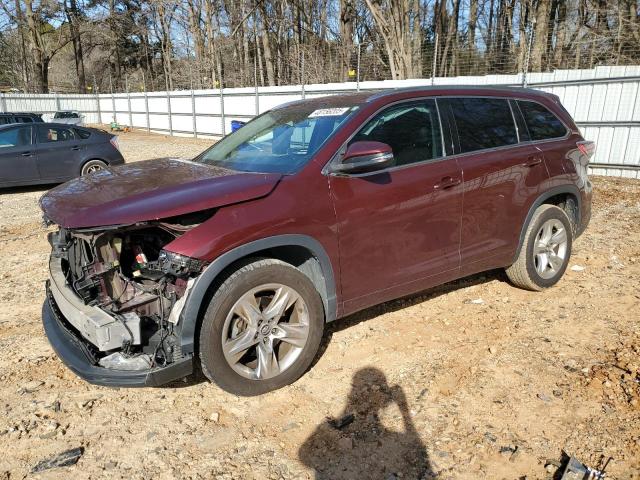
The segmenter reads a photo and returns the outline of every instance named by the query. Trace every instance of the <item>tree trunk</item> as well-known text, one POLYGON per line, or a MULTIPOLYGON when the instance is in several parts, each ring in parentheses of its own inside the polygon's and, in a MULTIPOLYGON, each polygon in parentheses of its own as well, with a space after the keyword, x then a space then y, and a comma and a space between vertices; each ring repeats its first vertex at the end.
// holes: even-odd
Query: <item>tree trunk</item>
POLYGON ((525 63, 528 50, 529 38, 527 26, 529 22, 530 10, 530 0, 520 0, 519 23, 518 53, 518 71, 521 72, 525 69, 525 63))
POLYGON ((542 70, 547 45, 548 21, 550 15, 551 5, 551 0, 539 0, 535 16, 534 39, 531 56, 531 70, 538 72, 542 70))
POLYGON ((564 65, 564 53, 566 48, 567 28, 566 20, 567 12, 567 7, 566 2, 560 1, 557 8, 556 21, 556 42, 554 56, 555 68, 562 68, 564 65))
POLYGON ((205 30, 202 27, 202 5, 200 0, 188 0, 187 2, 189 17, 189 30, 193 39, 194 47, 196 71, 198 76, 197 82, 200 86, 202 84, 203 66, 207 71, 206 64, 205 41, 204 35, 205 30))
POLYGON ((37 18, 33 8, 33 4, 32 0, 25 0, 25 15, 30 37, 32 54, 34 63, 34 69, 36 85, 36 91, 40 93, 49 93, 48 80, 48 73, 49 59, 44 50, 44 43, 41 34, 41 23, 39 18, 37 18))
POLYGON ((210 88, 216 88, 217 66, 217 60, 215 44, 214 25, 215 9, 213 4, 214 0, 205 0, 205 26, 207 41, 207 60, 206 64, 208 77, 210 81, 210 88))
POLYGON ((342 70, 341 79, 348 79, 348 72, 351 67, 351 57, 354 50, 354 23, 356 15, 356 6, 354 0, 340 0, 340 39, 342 50, 342 70))
POLYGON ((383 39, 389 60, 392 79, 406 79, 413 76, 412 47, 413 41, 412 37, 415 32, 411 32, 411 14, 416 12, 412 9, 415 2, 411 0, 389 0, 383 4, 369 0, 365 0, 376 24, 378 30, 383 39))
POLYGON ((455 62, 454 56, 455 58, 457 47, 457 34, 460 5, 460 0, 453 0, 453 10, 452 15, 449 19, 447 33, 441 57, 441 67, 440 69, 445 75, 450 74, 455 62), (449 52, 452 52, 451 58, 449 58, 449 52), (448 65, 450 69, 446 69, 448 65))
POLYGON ((265 66, 267 74, 267 78, 269 86, 275 86, 276 84, 272 52, 267 23, 266 24, 267 12, 263 2, 261 8, 262 33, 261 38, 263 46, 265 66))
POLYGON ((77 78, 77 88, 79 93, 86 93, 86 84, 83 49, 79 25, 79 13, 76 0, 70 0, 70 4, 67 6, 66 0, 65 1, 64 8, 69 24, 69 28, 72 39, 77 78))

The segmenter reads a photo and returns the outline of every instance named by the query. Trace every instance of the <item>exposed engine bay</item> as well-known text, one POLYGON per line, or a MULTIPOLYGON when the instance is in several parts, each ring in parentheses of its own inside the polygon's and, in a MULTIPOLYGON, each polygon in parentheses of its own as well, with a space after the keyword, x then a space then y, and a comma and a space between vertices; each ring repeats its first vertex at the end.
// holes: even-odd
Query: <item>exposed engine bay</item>
POLYGON ((165 246, 197 224, 155 222, 145 224, 103 229, 68 230, 62 228, 48 236, 53 250, 50 265, 52 276, 52 291, 61 311, 69 295, 84 308, 76 315, 66 315, 68 321, 82 338, 96 365, 121 370, 141 370, 162 367, 179 360, 182 354, 175 330, 188 292, 205 265, 202 261, 164 250, 165 246), (54 285, 56 272, 64 286, 54 285))

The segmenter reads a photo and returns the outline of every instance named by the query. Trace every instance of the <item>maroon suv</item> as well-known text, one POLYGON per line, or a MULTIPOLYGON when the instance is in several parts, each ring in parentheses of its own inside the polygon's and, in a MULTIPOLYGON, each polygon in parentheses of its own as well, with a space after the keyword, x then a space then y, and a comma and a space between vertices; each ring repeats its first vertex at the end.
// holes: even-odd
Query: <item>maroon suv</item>
POLYGON ((317 354, 325 323, 377 304, 485 270, 503 267, 515 285, 536 291, 556 284, 566 269, 574 238, 586 228, 591 214, 591 188, 586 169, 595 144, 585 141, 556 96, 525 89, 461 87, 437 87, 350 94, 289 103, 263 114, 190 161, 165 159, 123 165, 80 178, 49 191, 40 201, 47 222, 60 225, 49 237, 52 249, 43 318, 46 334, 60 358, 78 375, 97 385, 157 386, 190 374, 198 362, 206 376, 228 391, 242 395, 260 394, 293 382, 303 374, 317 354))

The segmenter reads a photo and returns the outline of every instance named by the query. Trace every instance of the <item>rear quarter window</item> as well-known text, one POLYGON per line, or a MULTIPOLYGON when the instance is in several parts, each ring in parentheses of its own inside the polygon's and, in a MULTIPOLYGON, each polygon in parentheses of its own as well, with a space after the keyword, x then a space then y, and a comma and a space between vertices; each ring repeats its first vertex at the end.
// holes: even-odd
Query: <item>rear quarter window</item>
POLYGON ((507 100, 498 98, 472 98, 462 97, 460 98, 451 98, 447 100, 455 120, 460 144, 460 153, 463 153, 518 144, 518 137, 511 109, 507 100))
POLYGON ((567 128, 554 114, 541 104, 535 102, 519 100, 517 103, 524 118, 531 140, 535 141, 551 139, 564 137, 567 133, 567 128))
POLYGON ((76 136, 81 139, 87 139, 91 136, 91 132, 90 132, 86 130, 79 129, 75 129, 76 136))

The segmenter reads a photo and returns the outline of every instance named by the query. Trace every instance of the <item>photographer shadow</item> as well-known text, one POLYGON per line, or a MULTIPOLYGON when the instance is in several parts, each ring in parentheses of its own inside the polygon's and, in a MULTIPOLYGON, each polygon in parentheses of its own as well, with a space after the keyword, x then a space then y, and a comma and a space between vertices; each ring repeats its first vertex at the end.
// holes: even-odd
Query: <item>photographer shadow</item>
POLYGON ((302 463, 314 470, 316 480, 333 479, 425 479, 433 476, 427 452, 413 423, 407 401, 403 389, 398 385, 390 387, 384 374, 376 368, 364 368, 353 374, 352 387, 343 413, 335 419, 328 419, 319 426, 299 449, 298 456, 302 463), (380 412, 395 403, 400 411, 402 429, 398 431, 389 429, 380 422, 380 412))

